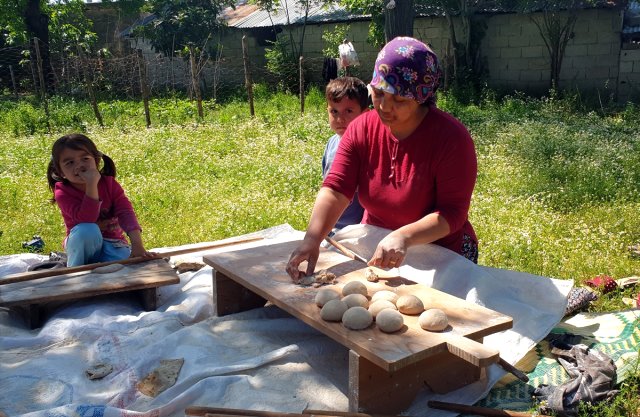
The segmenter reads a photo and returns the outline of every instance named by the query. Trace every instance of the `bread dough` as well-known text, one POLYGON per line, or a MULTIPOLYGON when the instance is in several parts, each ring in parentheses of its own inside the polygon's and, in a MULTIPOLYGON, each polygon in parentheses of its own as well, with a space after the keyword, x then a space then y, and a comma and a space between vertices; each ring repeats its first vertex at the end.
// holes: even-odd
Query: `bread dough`
POLYGON ((124 268, 124 265, 119 263, 115 263, 111 264, 95 268, 92 271, 92 273, 104 274, 116 272, 124 268))
POLYGON ((326 302, 322 308, 320 314, 321 318, 326 321, 341 321, 343 314, 349 309, 346 303, 339 299, 333 299, 326 302))
POLYGON ((373 320, 371 313, 367 309, 358 306, 350 308, 343 314, 342 321, 344 326, 350 329, 355 330, 361 330, 366 328, 370 326, 373 320))
POLYGON ((377 274, 370 268, 367 268, 365 271, 365 278, 370 282, 377 282, 379 278, 377 274))
POLYGON ((368 309, 374 318, 378 317, 377 316, 382 310, 387 309, 397 310, 396 306, 391 302, 387 300, 380 299, 370 304, 369 309, 368 309))
POLYGON ((430 331, 441 331, 448 327, 448 319, 446 315, 442 310, 433 308, 425 311, 419 316, 418 322, 422 329, 430 331))
POLYGON ((168 388, 174 385, 177 379, 184 362, 183 358, 178 359, 169 359, 160 361, 160 366, 147 375, 144 379, 137 384, 136 387, 140 392, 151 397, 155 397, 168 388))
POLYGON ((315 297, 315 302, 318 307, 322 307, 329 301, 333 299, 340 299, 340 294, 335 290, 328 288, 319 290, 315 297))
POLYGON ((349 308, 357 306, 368 308, 369 304, 368 298, 361 294, 349 294, 342 299, 342 301, 346 303, 349 308))
POLYGON ((336 275, 324 269, 317 272, 310 276, 303 276, 295 283, 302 286, 312 286, 315 288, 317 288, 327 284, 334 284, 336 281, 336 275))
POLYGON ((389 301, 395 305, 396 302, 399 297, 395 292, 387 290, 381 290, 383 291, 378 291, 373 294, 371 299, 372 303, 379 300, 385 300, 389 301))
POLYGON ((380 311, 376 319, 376 324, 380 330, 386 333, 391 333, 401 329, 404 324, 403 315, 396 310, 392 309, 385 309, 380 311))
POLYGON ((419 298, 414 295, 404 295, 400 296, 396 302, 396 306, 401 313, 409 315, 416 315, 422 313, 424 310, 424 304, 419 298))
POLYGON ((342 289, 342 293, 344 297, 345 296, 352 294, 360 294, 366 296, 367 296, 367 288, 365 284, 359 281, 350 281, 352 282, 348 282, 342 289))

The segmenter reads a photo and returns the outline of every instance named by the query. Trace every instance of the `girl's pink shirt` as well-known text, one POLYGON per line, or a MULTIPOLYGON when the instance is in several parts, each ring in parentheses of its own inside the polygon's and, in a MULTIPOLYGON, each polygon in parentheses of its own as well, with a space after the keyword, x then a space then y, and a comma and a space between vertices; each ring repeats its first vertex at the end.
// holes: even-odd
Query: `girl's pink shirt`
POLYGON ((100 200, 95 200, 86 196, 85 192, 78 189, 69 184, 61 182, 56 183, 54 193, 55 201, 60 209, 65 223, 67 237, 73 227, 80 223, 95 223, 99 225, 103 238, 120 240, 128 242, 124 234, 134 230, 141 230, 132 205, 118 182, 112 176, 102 176, 98 183, 98 191, 100 200))

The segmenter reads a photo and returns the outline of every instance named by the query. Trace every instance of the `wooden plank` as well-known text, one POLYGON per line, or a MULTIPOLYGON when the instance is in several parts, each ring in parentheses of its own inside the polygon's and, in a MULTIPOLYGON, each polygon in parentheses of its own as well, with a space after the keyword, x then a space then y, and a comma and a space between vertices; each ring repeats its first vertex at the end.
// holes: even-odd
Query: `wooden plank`
MULTIPOLYGON (((405 316, 405 326, 396 333, 386 334, 374 326, 361 331, 348 330, 340 323, 324 322, 319 315, 319 308, 315 305, 314 298, 319 289, 295 285, 284 270, 289 256, 300 241, 290 241, 205 256, 204 261, 220 273, 276 305, 387 371, 392 372, 449 349, 446 336, 453 336, 452 349, 460 354, 461 349, 456 350, 455 338, 466 337, 477 340, 483 337, 512 327, 512 318, 434 289, 403 279, 382 279, 376 283, 367 282, 364 276, 365 266, 360 262, 352 260, 337 252, 322 249, 315 270, 326 269, 338 276, 338 284, 334 286, 339 291, 348 281, 359 280, 367 285, 370 295, 379 290, 385 289, 394 291, 400 295, 413 294, 421 298, 427 308, 440 308, 447 313, 451 327, 444 333, 426 332, 419 327, 416 316, 405 316)), ((469 359, 480 364, 498 359, 484 351, 476 349, 470 355, 480 355, 469 359)))
POLYGON ((117 272, 108 274, 99 274, 86 271, 43 278, 37 281, 16 282, 2 286, 0 290, 0 306, 8 306, 30 304, 40 304, 55 301, 73 300, 118 292, 140 290, 179 283, 179 278, 174 270, 162 259, 145 263, 128 266, 117 272))
POLYGON ((267 301, 263 298, 237 283, 219 271, 214 271, 213 278, 213 286, 214 314, 219 317, 265 306, 267 301))
POLYGON ((423 389, 428 388, 436 393, 443 394, 465 386, 476 381, 480 378, 482 369, 456 356, 445 350, 397 371, 387 372, 352 350, 349 353, 349 387, 348 396, 350 412, 378 413, 382 414, 397 413, 408 408, 415 400, 417 393, 423 389))

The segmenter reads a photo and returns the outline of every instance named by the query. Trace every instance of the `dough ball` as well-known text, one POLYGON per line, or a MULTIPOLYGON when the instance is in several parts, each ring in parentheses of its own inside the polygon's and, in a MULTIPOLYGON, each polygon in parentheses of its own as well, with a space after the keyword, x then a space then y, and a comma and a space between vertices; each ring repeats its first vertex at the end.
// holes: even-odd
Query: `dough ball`
POLYGON ((352 294, 359 294, 367 296, 367 288, 365 284, 359 281, 351 281, 346 284, 342 289, 342 295, 345 296, 352 294))
POLYGON ((430 331, 441 331, 445 329, 448 325, 448 320, 446 314, 442 310, 438 309, 430 309, 424 312, 419 316, 418 322, 422 329, 430 331))
POLYGON ((379 312, 376 319, 376 323, 380 330, 386 333, 391 333, 401 329, 404 324, 403 315, 396 310, 387 308, 379 312))
POLYGON ((327 302, 322 308, 320 314, 321 318, 326 321, 340 321, 345 313, 348 309, 348 306, 342 301, 338 299, 332 299, 327 302))
POLYGON ((104 266, 98 267, 92 270, 92 273, 104 274, 116 272, 124 268, 124 265, 119 263, 115 263, 113 264, 106 265, 104 266))
POLYGON ((395 305, 396 302, 399 296, 394 292, 393 291, 385 290, 381 290, 383 291, 378 291, 373 294, 371 300, 373 302, 380 300, 385 300, 389 301, 395 305))
POLYGON ((368 309, 374 318, 378 317, 377 316, 382 310, 387 309, 397 310, 396 306, 391 302, 387 300, 381 299, 374 302, 372 302, 368 309))
POLYGON ((396 303, 397 308, 401 313, 409 315, 416 315, 422 313, 424 310, 424 305, 422 301, 417 297, 413 295, 405 295, 399 297, 396 303))
POLYGON ((370 305, 369 304, 368 298, 361 294, 350 294, 346 296, 341 300, 350 308, 353 307, 358 306, 366 308, 370 305))
POLYGON ((331 300, 340 298, 340 294, 336 291, 328 288, 324 288, 319 290, 315 297, 315 302, 318 307, 323 307, 327 302, 331 300))
POLYGON ((355 330, 361 330, 366 328, 370 326, 373 320, 371 313, 366 309, 362 307, 357 307, 350 308, 343 314, 342 319, 344 326, 350 329, 355 330))

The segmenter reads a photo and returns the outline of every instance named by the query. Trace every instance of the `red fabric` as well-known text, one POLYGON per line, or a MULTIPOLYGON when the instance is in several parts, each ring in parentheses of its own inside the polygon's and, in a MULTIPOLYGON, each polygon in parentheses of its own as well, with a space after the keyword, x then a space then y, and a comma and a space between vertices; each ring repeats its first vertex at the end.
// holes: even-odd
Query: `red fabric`
POLYGON ((468 212, 477 174, 477 164, 474 144, 466 128, 450 115, 432 106, 420 125, 409 137, 401 141, 394 138, 388 128, 381 123, 376 111, 367 112, 350 123, 340 142, 332 167, 323 184, 351 199, 357 188, 360 201, 365 210, 362 222, 394 230, 416 221, 433 212, 439 212, 447 221, 452 231, 449 235, 435 242, 458 253, 462 252, 462 237, 465 232, 477 242, 474 230, 468 220, 468 212))
POLYGON ((584 282, 592 288, 596 288, 601 290, 602 294, 608 293, 614 290, 618 287, 617 283, 611 277, 604 275, 600 275, 602 276, 597 276, 592 279, 584 282))
POLYGON ((71 185, 60 182, 56 183, 54 195, 57 204, 61 211, 65 223, 67 236, 72 228, 80 223, 98 223, 104 238, 117 239, 127 242, 124 232, 128 232, 141 229, 133 208, 119 183, 112 176, 102 176, 98 183, 99 201, 87 197, 84 191, 79 190, 71 185))

